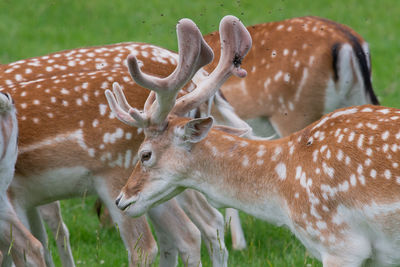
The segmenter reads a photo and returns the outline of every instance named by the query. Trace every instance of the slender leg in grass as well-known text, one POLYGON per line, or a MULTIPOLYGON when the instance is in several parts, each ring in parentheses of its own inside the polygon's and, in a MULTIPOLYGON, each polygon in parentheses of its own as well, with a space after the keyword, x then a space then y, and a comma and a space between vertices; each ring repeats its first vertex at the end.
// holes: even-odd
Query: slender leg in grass
POLYGON ((226 208, 225 213, 225 219, 228 224, 229 222, 229 224, 231 231, 232 245, 233 249, 238 250, 242 250, 246 248, 247 247, 246 242, 246 241, 243 230, 241 226, 241 224, 238 210, 231 208, 226 208))
POLYGON ((190 220, 181 208, 175 199, 169 201, 151 209, 148 211, 148 215, 152 222, 156 232, 160 247, 160 266, 175 266, 176 264, 178 254, 186 266, 201 266, 201 257, 200 253, 201 241, 201 235, 198 229, 190 220))
POLYGON ((13 260, 16 266, 45 266, 43 247, 41 243, 35 238, 21 222, 18 218, 7 197, 5 201, 1 201, 0 210, 0 214, 2 215, 2 219, 0 222, 0 229, 1 237, 0 244, 1 246, 2 260, 0 260, 1 266, 11 266, 13 260))
POLYGON ((70 243, 70 237, 68 229, 63 220, 59 200, 39 207, 40 214, 41 214, 44 220, 49 227, 51 231, 56 242, 58 251, 63 267, 71 267, 75 266, 71 248, 70 243))
POLYGON ((207 247, 209 255, 212 260, 213 266, 227 266, 228 255, 228 251, 225 246, 224 234, 225 230, 224 219, 221 213, 210 205, 202 194, 193 190, 188 189, 176 197, 180 205, 188 216, 199 229, 202 235, 203 242, 207 247))
POLYGON ((29 221, 30 225, 30 229, 33 235, 41 242, 44 247, 45 257, 47 267, 55 266, 52 257, 50 250, 49 252, 48 237, 41 216, 37 208, 33 207, 27 211, 27 217, 29 221))

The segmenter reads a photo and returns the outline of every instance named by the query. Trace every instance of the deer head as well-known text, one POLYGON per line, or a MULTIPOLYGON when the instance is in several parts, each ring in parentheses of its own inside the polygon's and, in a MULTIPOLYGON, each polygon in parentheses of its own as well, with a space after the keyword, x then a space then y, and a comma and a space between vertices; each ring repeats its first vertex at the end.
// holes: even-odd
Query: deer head
MULTIPOLYGON (((225 16, 220 23, 221 51, 221 55, 218 65, 212 73, 198 84, 195 90, 176 100, 179 91, 195 74, 202 67, 212 61, 213 55, 212 51, 203 39, 201 34, 196 25, 190 19, 182 19, 177 26, 177 30, 179 49, 179 63, 174 72, 166 78, 158 78, 142 73, 134 56, 130 55, 127 60, 130 73, 133 79, 140 85, 152 91, 147 100, 142 111, 132 108, 127 102, 121 89, 117 83, 113 85, 114 95, 110 90, 106 91, 106 96, 110 106, 118 119, 127 124, 144 129, 145 138, 138 152, 139 161, 128 181, 116 201, 119 208, 127 211, 130 216, 140 216, 151 207, 167 200, 184 190, 174 182, 185 178, 185 162, 190 161, 190 151, 194 150, 197 144, 205 138, 213 123, 213 119, 209 117, 191 120, 183 116, 213 96, 226 79, 233 75, 240 77, 245 77, 247 73, 240 66, 241 61, 251 47, 251 37, 242 23, 236 18, 232 16, 225 16)), ((224 128, 230 131, 234 129, 224 128)))

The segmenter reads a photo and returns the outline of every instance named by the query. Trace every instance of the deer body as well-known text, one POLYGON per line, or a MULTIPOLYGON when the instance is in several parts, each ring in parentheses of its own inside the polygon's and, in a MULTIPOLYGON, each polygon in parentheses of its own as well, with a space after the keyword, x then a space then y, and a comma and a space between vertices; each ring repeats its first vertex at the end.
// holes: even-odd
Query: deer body
MULTIPOLYGON (((118 224, 121 235, 130 253, 131 264, 149 264, 154 257, 157 249, 149 228, 144 218, 132 220, 121 213, 115 208, 114 199, 136 161, 135 155, 142 139, 141 132, 129 127, 121 127, 109 110, 104 99, 104 90, 115 81, 128 84, 132 94, 129 98, 138 106, 142 106, 149 94, 141 88, 138 91, 128 77, 120 74, 126 72, 120 52, 143 55, 143 61, 154 62, 144 67, 166 76, 172 71, 175 55, 166 50, 148 45, 135 44, 128 47, 122 47, 117 44, 106 47, 66 51, 37 58, 29 59, 1 66, 2 80, 2 89, 11 93, 18 104, 21 136, 19 138, 19 159, 16 165, 15 178, 9 190, 13 204, 21 219, 44 244, 46 239, 44 230, 35 207, 60 199, 96 194, 103 200, 111 212, 114 222, 118 224), (114 64, 110 67, 105 60, 101 59, 103 54, 112 55, 114 64), (140 239, 136 249, 135 241, 140 239), (166 63, 161 68, 159 62, 166 63)), ((174 266, 178 252, 185 262, 197 266, 200 260, 200 233, 179 207, 175 200, 165 206, 150 211, 150 217, 159 220, 168 218, 169 223, 159 224, 158 233, 165 233, 161 239, 164 244, 173 244, 173 246, 161 247, 162 254, 161 263, 174 266), (170 216, 166 215, 163 209, 170 211, 170 216), (180 229, 174 229, 177 224, 180 229)), ((222 266, 227 258, 223 259, 214 253, 216 259, 221 260, 222 266)), ((51 258, 47 254, 47 264, 51 264, 51 258)))
POLYGON ((192 188, 201 192, 214 203, 243 210, 256 217, 279 225, 285 225, 296 235, 315 257, 323 261, 324 266, 359 266, 369 258, 379 266, 391 266, 400 262, 397 251, 400 247, 398 227, 400 192, 399 148, 400 130, 397 124, 400 117, 400 110, 373 106, 361 106, 339 110, 329 114, 306 128, 288 137, 272 141, 247 140, 212 129, 203 141, 190 145, 184 145, 179 139, 188 119, 177 119, 169 121, 168 129, 161 135, 154 138, 146 138, 141 149, 150 147, 156 156, 154 166, 164 166, 156 171, 148 167, 138 165, 127 184, 123 189, 119 203, 120 208, 125 208, 125 212, 135 216, 143 212, 141 203, 158 189, 150 189, 146 183, 159 176, 161 171, 168 172, 168 191, 173 192, 174 188, 192 188), (180 164, 174 164, 172 160, 179 160, 180 164), (173 159, 167 159, 168 155, 174 155, 173 159))
POLYGON ((232 58, 240 62, 246 54, 251 44, 250 36, 242 24, 235 17, 227 16, 220 23, 223 54, 215 70, 192 92, 176 100, 176 93, 180 88, 180 81, 191 78, 199 68, 199 62, 207 62, 209 57, 197 40, 193 40, 193 48, 182 49, 187 58, 198 58, 187 63, 188 69, 182 69, 181 60, 174 72, 178 78, 170 80, 171 76, 162 79, 164 86, 160 86, 160 78, 142 73, 134 56, 128 57, 128 64, 131 75, 134 80, 154 92, 148 99, 142 114, 129 106, 120 87, 115 83, 113 93, 107 89, 106 94, 109 105, 119 120, 129 125, 144 128, 145 138, 138 152, 139 161, 116 201, 119 208, 132 216, 140 216, 150 208, 171 198, 186 188, 193 188, 203 193, 215 204, 242 209, 255 216, 279 225, 286 225, 325 266, 359 266, 368 260, 380 266, 391 266, 400 262, 397 251, 400 247, 398 226, 399 212, 400 172, 398 163, 400 131, 398 124, 400 110, 369 105, 341 109, 331 113, 302 130, 279 140, 251 140, 238 137, 246 132, 241 129, 213 125, 212 117, 193 119, 183 118, 187 111, 197 107, 216 92, 230 74, 242 77, 247 73, 232 58), (162 110, 166 106, 170 106, 170 110, 162 110))
MULTIPOLYGON (((315 25, 321 26, 322 19, 309 17, 288 20, 277 23, 269 23, 248 27, 255 44, 249 55, 250 59, 243 62, 250 71, 247 79, 238 82, 233 78, 228 80, 222 90, 226 98, 233 104, 235 111, 245 118, 267 117, 273 122, 274 128, 279 134, 285 135, 304 126, 322 115, 321 110, 327 111, 325 102, 323 109, 319 96, 325 99, 333 99, 339 108, 347 98, 347 104, 360 104, 369 102, 368 89, 363 89, 361 81, 363 72, 357 68, 358 64, 354 58, 355 49, 345 45, 350 41, 341 35, 342 31, 331 22, 325 22, 331 26, 329 31, 333 37, 318 33, 323 31, 313 30, 315 25), (293 29, 303 24, 308 26, 301 28, 303 34, 310 34, 312 43, 305 48, 291 50, 287 48, 294 55, 291 61, 286 51, 277 49, 284 47, 282 43, 302 46, 304 42, 293 29), (327 92, 318 93, 321 88, 328 88, 327 84, 332 85, 332 78, 339 69, 338 79, 330 89, 334 88, 334 97, 326 98, 327 92), (313 108, 303 112, 304 119, 287 120, 302 113, 295 109, 290 109, 291 106, 300 108, 308 106, 313 108), (246 108, 257 106, 245 104, 255 99, 263 113, 246 108), (270 107, 277 102, 283 105, 273 114, 271 110, 265 111, 265 107, 270 107), (338 43, 336 68, 332 68, 334 54, 331 49, 338 43), (298 74, 303 66, 307 68, 307 78, 298 74), (297 102, 306 104, 293 105, 294 94, 299 97, 297 102), (298 73, 291 76, 287 83, 287 73, 298 73), (241 85, 240 93, 235 89, 237 84, 241 85), (263 53, 267 53, 264 59, 259 58, 263 53), (265 87, 266 82, 271 76, 270 83, 265 87), (349 76, 344 76, 343 73, 353 73, 349 76), (272 58, 273 51, 279 52, 272 58), (313 54, 314 49, 321 52, 313 54), (289 117, 284 114, 289 110, 289 117), (351 81, 350 87, 345 83, 351 81), (275 42, 276 38, 283 42, 275 42), (287 121, 295 121, 296 125, 287 121), (286 88, 281 91, 277 88, 286 88), (338 48, 344 48, 343 52, 338 48)), ((17 84, 36 81, 43 84, 50 80, 56 81, 59 89, 64 88, 62 98, 71 97, 67 92, 72 90, 70 85, 65 86, 58 81, 65 79, 75 79, 96 81, 97 85, 76 82, 72 88, 88 86, 87 90, 91 91, 95 87, 104 89, 104 83, 110 85, 112 81, 128 82, 129 78, 122 60, 130 53, 136 54, 144 64, 143 70, 162 76, 169 73, 176 64, 177 55, 166 50, 156 49, 150 45, 134 43, 124 43, 109 46, 86 48, 65 51, 38 58, 30 59, 3 66, 5 88, 15 88, 17 84), (101 82, 96 80, 99 74, 107 79, 101 82), (43 71, 43 61, 46 65, 43 71), (114 75, 120 75, 117 80, 114 75)), ((80 194, 91 193, 98 176, 90 178, 85 173, 85 169, 64 169, 58 169, 57 175, 64 173, 70 179, 62 193, 55 192, 47 198, 33 201, 39 203, 46 203, 51 199, 76 195, 80 189, 80 194), (87 181, 87 189, 82 189, 81 184, 82 180, 87 181), (75 184, 72 180, 70 174, 76 173, 75 184)), ((57 131, 48 136, 58 137, 79 146, 88 153, 94 153, 91 147, 81 141, 81 134, 88 135, 73 128, 67 137, 63 133, 59 136, 57 131)), ((121 164, 128 157, 133 157, 136 151, 134 148, 129 152, 113 155, 114 164, 121 164)), ((347 28, 362 46, 369 69, 368 45, 355 33, 347 28)), ((220 41, 215 33, 205 37, 218 56, 216 48, 220 41)), ((127 98, 142 98, 137 103, 138 107, 142 106, 147 93, 143 92, 127 98)), ((89 95, 83 94, 75 101, 86 104, 89 95)), ((99 125, 101 120, 92 119, 94 124, 99 125)), ((214 64, 204 69, 210 70, 216 66, 214 64)), ((26 108, 26 103, 21 101, 21 108, 26 108)), ((131 88, 134 84, 124 85, 122 86, 131 88)), ((21 93, 21 97, 27 97, 27 93, 21 93)), ((62 185, 64 180, 60 178, 58 182, 62 185)), ((138 143, 143 139, 134 138, 138 143)), ((48 178, 54 174, 49 171, 48 178)), ((101 108, 93 105, 94 110, 101 108)), ((58 160, 65 160, 61 155, 58 160)), ((35 148, 28 145, 27 149, 35 148)), ((91 174, 93 168, 88 168, 91 174)), ((38 187, 39 192, 44 187, 38 187)), ((81 124, 81 120, 74 122, 81 124)), ((81 163, 80 159, 74 161, 81 163)), ((132 137, 137 133, 132 132, 132 137)), ((41 177, 46 176, 42 172, 41 177)), ((64 115, 69 114, 69 110, 64 115)))
MULTIPOLYGON (((248 76, 244 79, 232 77, 222 85, 221 90, 228 101, 242 119, 251 120, 256 130, 262 128, 270 134, 274 132, 281 136, 286 136, 301 129, 320 118, 325 114, 339 108, 344 107, 378 102, 372 88, 370 75, 370 55, 368 45, 359 34, 347 26, 317 17, 299 17, 276 22, 272 22, 246 27, 253 38, 253 46, 249 53, 243 61, 243 67, 248 70, 248 76)), ((218 47, 220 41, 217 33, 213 33, 205 36, 205 40, 213 48, 218 47)), ((215 68, 217 62, 215 60, 204 69, 209 72, 215 68)), ((214 49, 217 59, 219 54, 218 49, 214 49)))

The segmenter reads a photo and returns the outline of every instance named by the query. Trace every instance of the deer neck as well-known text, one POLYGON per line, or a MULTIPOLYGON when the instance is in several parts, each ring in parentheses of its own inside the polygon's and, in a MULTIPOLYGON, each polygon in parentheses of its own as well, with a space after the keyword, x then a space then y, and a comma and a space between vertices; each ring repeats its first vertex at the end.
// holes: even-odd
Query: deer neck
POLYGON ((257 217, 279 225, 288 223, 286 199, 281 193, 283 189, 292 186, 286 177, 288 169, 284 145, 288 142, 287 138, 273 141, 257 141, 240 138, 217 131, 211 131, 206 139, 196 145, 190 153, 196 158, 192 159, 191 173, 188 177, 189 181, 184 181, 184 186, 193 188, 205 194, 212 204, 221 207, 227 206, 237 208, 257 217))

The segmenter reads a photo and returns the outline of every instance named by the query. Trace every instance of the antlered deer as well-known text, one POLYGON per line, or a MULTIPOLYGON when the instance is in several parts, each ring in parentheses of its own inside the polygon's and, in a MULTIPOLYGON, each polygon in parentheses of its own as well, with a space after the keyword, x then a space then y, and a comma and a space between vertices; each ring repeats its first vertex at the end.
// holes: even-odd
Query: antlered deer
MULTIPOLYGON (((158 75, 168 75, 176 64, 177 56, 167 50, 149 45, 139 44, 123 47, 118 44, 106 47, 91 48, 90 52, 86 49, 73 50, 20 61, 0 66, 3 84, 2 89, 12 93, 20 108, 19 117, 21 131, 19 157, 16 166, 15 178, 9 189, 12 202, 21 219, 44 244, 46 238, 36 206, 60 199, 91 194, 97 194, 109 208, 114 221, 118 224, 121 235, 130 254, 131 263, 151 263, 156 251, 156 245, 144 217, 134 220, 123 215, 115 206, 113 200, 136 162, 136 149, 142 140, 141 131, 133 130, 129 127, 121 127, 109 110, 103 92, 114 80, 125 84, 132 95, 127 98, 136 101, 135 106, 142 106, 149 93, 133 84, 129 77, 121 74, 122 70, 107 65, 100 55, 112 56, 115 63, 122 67, 120 52, 139 54, 148 67, 158 75), (88 71, 80 67, 87 64, 96 66, 88 71), (156 63, 166 63, 161 67, 156 63)), ((148 215, 154 222, 160 243, 161 257, 161 264, 175 265, 178 251, 184 262, 197 266, 200 260, 200 233, 174 200, 163 207, 151 210, 148 215)), ((227 253, 223 240, 223 219, 219 213, 214 213, 210 220, 206 222, 203 234, 208 240, 207 245, 213 249, 212 256, 215 265, 225 266, 227 261, 227 253)), ((46 263, 52 265, 51 256, 46 254, 46 263)), ((184 35, 179 42, 188 42, 184 35)), ((184 30, 178 25, 178 35, 184 30)), ((198 29, 196 35, 201 36, 198 29)))
MULTIPOLYGON (((132 216, 138 216, 144 213, 148 208, 172 197, 186 188, 192 188, 201 192, 217 205, 235 207, 260 218, 279 225, 286 225, 325 266, 359 266, 367 260, 378 266, 392 266, 400 263, 400 258, 398 254, 400 233, 398 229, 400 194, 399 144, 400 134, 400 110, 369 105, 340 109, 329 114, 302 130, 278 140, 250 140, 234 136, 235 128, 212 127, 213 117, 194 119, 182 118, 183 112, 196 107, 206 99, 214 94, 226 77, 226 72, 219 73, 220 69, 233 70, 232 61, 225 62, 221 60, 216 70, 191 93, 175 102, 175 97, 171 97, 167 103, 160 103, 167 98, 158 98, 151 107, 170 106, 169 110, 160 111, 156 108, 147 108, 143 114, 129 108, 118 85, 113 86, 115 96, 109 91, 105 91, 109 104, 119 119, 131 125, 144 127, 145 139, 139 150, 139 161, 116 201, 119 208, 132 216)), ((178 88, 159 87, 156 83, 157 78, 143 74, 137 66, 134 56, 128 58, 131 74, 134 80, 159 94, 174 94, 178 88)), ((193 63, 191 68, 181 73, 188 76, 198 69, 193 63)), ((242 43, 249 37, 242 36, 242 43)), ((236 135, 244 132, 236 129, 236 135)), ((228 41, 223 45, 234 45, 228 41)), ((230 18, 222 20, 222 24, 230 18)))
MULTIPOLYGON (((265 23, 247 27, 253 40, 253 46, 249 53, 243 61, 243 67, 250 71, 244 80, 233 76, 222 85, 221 91, 240 117, 250 121, 256 133, 266 136, 276 133, 281 137, 302 129, 327 113, 342 107, 366 104, 375 104, 379 103, 373 91, 371 83, 371 65, 368 45, 362 37, 349 27, 319 17, 301 17, 282 21, 265 23)), ((240 249, 246 245, 238 223, 238 216, 229 209, 228 213, 232 216, 233 246, 240 249)), ((220 43, 218 33, 213 33, 203 36, 214 52, 218 60, 220 43)), ((210 64, 204 67, 205 71, 210 72, 215 68, 217 59, 210 64)), ((195 80, 201 80, 207 72, 200 72, 195 76, 195 80)), ((117 63, 107 59, 106 64, 112 66, 117 63)), ((218 120, 222 119, 217 112, 213 112, 214 117, 218 120)), ((125 58, 129 54, 123 53, 121 57, 125 58)))
POLYGON ((14 176, 14 169, 18 151, 17 147, 18 129, 16 110, 12 99, 10 95, 0 91, 0 180, 0 230, 1 234, 0 239, 0 264, 10 252, 15 263, 19 266, 44 266, 44 259, 43 248, 39 241, 31 235, 31 234, 20 221, 11 205, 7 195, 7 190, 14 176))
MULTIPOLYGON (((322 115, 321 106, 328 99, 338 106, 331 105, 333 109, 346 105, 362 104, 372 99, 369 76, 369 55, 368 46, 358 34, 344 26, 315 17, 303 17, 277 22, 268 23, 247 27, 253 38, 253 47, 243 64, 249 71, 248 77, 239 82, 244 84, 245 91, 228 90, 238 84, 234 77, 228 80, 221 88, 225 96, 232 103, 236 111, 246 118, 253 118, 259 116, 270 118, 274 126, 279 126, 280 134, 293 132, 293 124, 283 123, 273 118, 283 117, 290 118, 282 113, 282 109, 273 109, 269 113, 257 114, 252 111, 247 115, 240 112, 255 105, 247 105, 250 96, 264 102, 262 106, 269 107, 282 102, 288 102, 288 107, 292 107, 288 101, 295 92, 300 91, 294 110, 288 110, 289 117, 298 116, 292 121, 303 122, 295 127, 303 128, 310 121, 309 118, 317 119, 322 115), (332 89, 328 84, 335 84, 337 94, 329 94, 330 98, 326 98, 325 88, 332 89), (319 107, 303 112, 296 109, 310 106, 310 102, 319 107), (296 75, 291 73, 301 72, 303 67, 307 68, 307 75, 296 75), (291 81, 286 83, 282 75, 288 73, 291 81), (263 96, 264 90, 268 90, 268 95, 263 96), (284 43, 287 50, 281 50, 284 43), (283 74, 277 76, 281 70, 283 74), (361 46, 362 50, 357 49, 361 46)), ((86 72, 92 74, 85 90, 93 92, 100 87, 104 89, 110 86, 110 81, 100 81, 99 75, 115 77, 119 76, 118 80, 124 87, 129 89, 128 95, 136 89, 136 85, 131 84, 123 60, 130 53, 137 55, 144 65, 144 70, 160 76, 166 75, 175 67, 177 55, 173 53, 147 44, 131 43, 116 44, 116 45, 68 50, 3 66, 3 88, 14 87, 18 84, 38 80, 37 85, 59 80, 55 76, 67 81, 51 85, 54 90, 58 84, 59 90, 80 87, 82 83, 75 81, 76 75, 82 75, 86 72), (153 60, 163 64, 155 66, 153 60), (71 87, 66 85, 72 81, 71 87)), ((204 36, 216 53, 218 53, 219 37, 216 33, 204 36)), ((245 246, 244 240, 235 230, 233 237, 233 246, 239 248, 245 246)), ((22 108, 26 108, 27 102, 17 100, 22 108)), ((215 67, 214 61, 204 69, 211 70, 215 67)), ((77 104, 89 95, 84 95, 77 99, 77 104)), ((141 143, 141 137, 131 139, 141 143)), ((27 91, 35 85, 26 85, 27 91)), ((259 124, 268 125, 263 119, 259 124)), ((38 92, 43 92, 43 89, 33 89, 38 92)), ((143 102, 138 101, 138 106, 142 106, 143 102)), ((232 219, 231 225, 237 220, 232 219)), ((205 75, 201 72, 199 77, 205 75)), ((62 95, 67 98, 72 96, 62 95)), ((210 227, 207 232, 212 232, 210 227)))
MULTIPOLYGON (((250 123, 257 135, 270 136, 286 136, 307 126, 327 113, 339 108, 365 104, 380 104, 372 89, 370 53, 368 45, 362 37, 349 27, 323 18, 308 16, 261 24, 247 27, 253 40, 253 46, 249 53, 243 61, 243 67, 249 71, 247 77, 243 79, 233 77, 227 80, 221 87, 221 91, 233 108, 235 113, 250 123)), ((231 209, 227 209, 227 216, 231 216, 232 236, 233 246, 239 248, 244 247, 245 243, 237 213, 231 209)), ((213 49, 219 45, 220 41, 217 34, 205 35, 205 39, 213 49)), ((228 122, 217 112, 213 112, 214 118, 219 122, 228 122)), ((209 72, 216 67, 217 62, 215 61, 203 68, 209 72)), ((228 109, 223 108, 227 112, 237 116, 228 109)), ((217 60, 219 51, 214 49, 217 60)))

